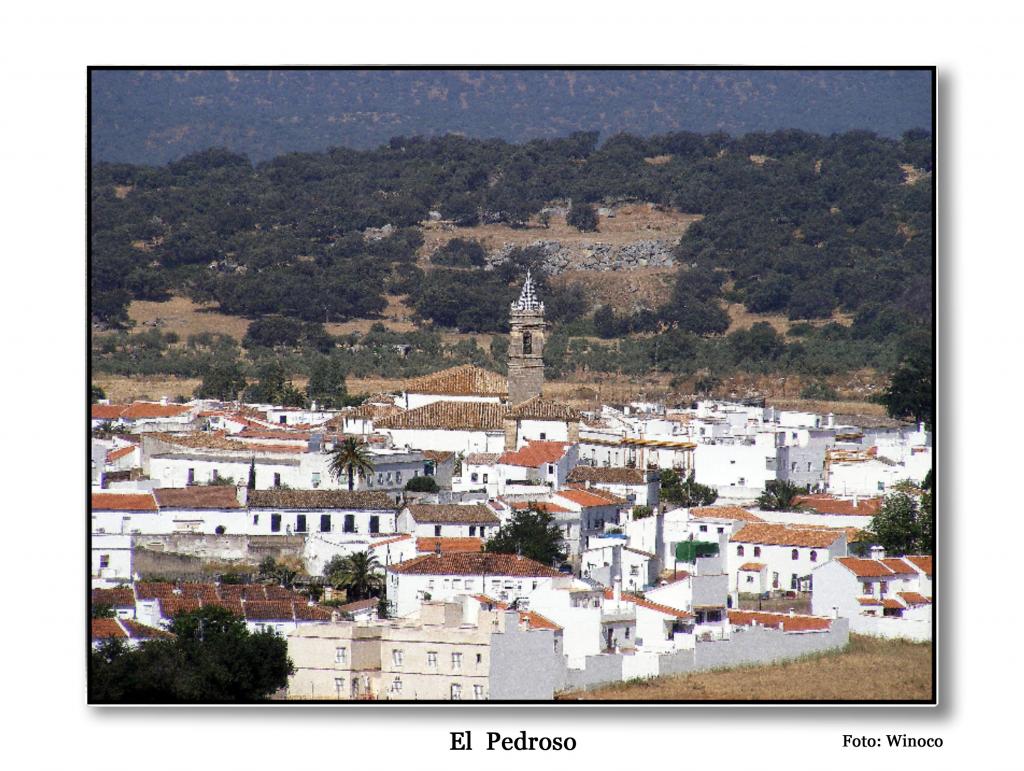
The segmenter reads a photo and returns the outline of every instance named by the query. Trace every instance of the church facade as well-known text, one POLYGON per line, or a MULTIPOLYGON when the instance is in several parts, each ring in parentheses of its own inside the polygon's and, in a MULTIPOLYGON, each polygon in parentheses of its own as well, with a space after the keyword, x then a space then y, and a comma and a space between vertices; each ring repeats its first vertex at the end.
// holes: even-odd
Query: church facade
POLYGON ((544 320, 544 305, 538 298, 529 270, 519 298, 510 305, 510 336, 508 354, 508 401, 510 405, 518 405, 541 394, 544 381, 543 351, 545 342, 546 324, 544 320))

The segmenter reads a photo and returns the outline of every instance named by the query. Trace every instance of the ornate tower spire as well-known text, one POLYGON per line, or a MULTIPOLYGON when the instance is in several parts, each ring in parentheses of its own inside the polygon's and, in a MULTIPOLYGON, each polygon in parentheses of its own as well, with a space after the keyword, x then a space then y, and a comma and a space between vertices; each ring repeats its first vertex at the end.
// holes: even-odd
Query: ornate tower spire
POLYGON ((518 300, 510 304, 510 334, 508 354, 509 403, 516 405, 541 394, 544 378, 543 352, 545 337, 544 304, 538 300, 532 276, 528 271, 518 300))

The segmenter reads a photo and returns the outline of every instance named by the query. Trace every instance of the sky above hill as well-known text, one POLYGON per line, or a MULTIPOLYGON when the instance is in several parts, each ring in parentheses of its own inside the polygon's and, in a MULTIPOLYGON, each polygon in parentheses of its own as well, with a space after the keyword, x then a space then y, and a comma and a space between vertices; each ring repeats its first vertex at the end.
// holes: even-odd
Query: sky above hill
POLYGON ((380 70, 94 70, 91 75, 91 143, 93 160, 160 164, 209 147, 225 147, 258 161, 295 151, 318 151, 337 146, 370 148, 397 136, 458 134, 517 142, 568 135, 575 131, 600 131, 603 139, 620 132, 647 135, 680 131, 742 133, 792 128, 826 134, 863 128, 892 138, 909 129, 931 127, 931 71, 915 70, 380 70))

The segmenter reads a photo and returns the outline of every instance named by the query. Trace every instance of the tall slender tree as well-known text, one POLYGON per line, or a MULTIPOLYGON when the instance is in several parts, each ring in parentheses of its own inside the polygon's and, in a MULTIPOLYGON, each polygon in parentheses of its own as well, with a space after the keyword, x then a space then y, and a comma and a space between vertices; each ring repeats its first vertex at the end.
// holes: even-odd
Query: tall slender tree
POLYGON ((332 451, 328 469, 334 479, 340 479, 343 474, 347 475, 348 487, 350 491, 354 489, 355 474, 362 476, 372 473, 374 468, 366 446, 349 436, 332 451))

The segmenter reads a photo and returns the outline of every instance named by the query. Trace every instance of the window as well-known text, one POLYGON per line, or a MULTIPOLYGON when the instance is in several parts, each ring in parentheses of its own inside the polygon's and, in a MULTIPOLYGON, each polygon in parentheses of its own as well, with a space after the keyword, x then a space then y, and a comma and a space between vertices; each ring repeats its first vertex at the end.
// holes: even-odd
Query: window
POLYGON ((717 531, 719 534, 724 533, 724 527, 719 527, 718 526, 717 531))
POLYGON ((484 689, 483 685, 479 684, 475 684, 473 687, 474 691, 474 700, 484 700, 484 689))
POLYGON ((816 562, 817 560, 817 553, 815 550, 811 550, 810 553, 810 561, 812 562, 816 562))
POLYGON ((99 556, 99 567, 102 569, 109 567, 109 555, 104 554, 99 556))
POLYGON ((522 335, 522 350, 524 355, 532 355, 532 336, 530 332, 524 332, 522 335))
POLYGON ((461 700, 461 685, 457 683, 453 683, 451 686, 451 700, 461 700))
POLYGON ((740 545, 738 545, 736 550, 737 556, 741 556, 740 557, 744 556, 745 552, 744 546, 740 545))
POLYGON ((395 693, 401 693, 402 689, 402 682, 400 677, 395 677, 393 681, 391 690, 395 693))
POLYGON ((791 464, 791 471, 794 472, 796 471, 797 466, 797 462, 795 461, 794 460, 791 464))
POLYGON ((706 525, 700 525, 699 527, 699 531, 702 532, 707 532, 707 528, 708 529, 706 525))
POLYGON ((755 578, 751 575, 747 575, 746 578, 746 583, 753 583, 754 579, 755 578))
POLYGON ((476 657, 476 661, 477 665, 482 663, 482 654, 477 652, 476 657))
POLYGON ((396 471, 395 474, 396 483, 401 483, 402 479, 402 472, 400 471, 396 471))
POLYGON ((812 471, 812 462, 807 462, 807 470, 808 472, 812 471))
POLYGON ((540 432, 540 433, 539 437, 541 441, 546 440, 546 432, 540 432))
POLYGON ((211 480, 216 482, 219 478, 219 472, 217 469, 213 469, 211 473, 211 480))
POLYGON ((799 553, 798 549, 793 549, 791 552, 791 559, 796 561, 799 557, 799 553))
POLYGON ((320 472, 313 472, 311 481, 313 488, 319 488, 321 481, 321 476, 320 472))
POLYGON ((625 636, 625 640, 630 638, 630 631, 629 627, 626 627, 624 631, 625 636))
POLYGON ((306 514, 300 514, 296 516, 296 527, 295 525, 296 532, 306 532, 307 528, 306 514))
POLYGON ((799 590, 799 578, 797 574, 791 574, 791 590, 799 590))
POLYGON ((469 536, 472 537, 476 535, 476 526, 472 525, 470 526, 469 527, 469 536))
POLYGON ((190 467, 187 471, 187 485, 194 485, 195 481, 195 469, 190 467))
POLYGON ((634 565, 630 566, 630 575, 633 576, 639 576, 639 569, 640 569, 638 565, 634 565))
POLYGON ((255 526, 259 524, 259 515, 254 513, 253 518, 253 525, 255 526))
POLYGON ((279 424, 286 424, 287 422, 287 416, 283 414, 279 416, 279 424))
POLYGON ((868 582, 864 582, 862 585, 862 590, 865 595, 872 595, 872 585, 868 582))
POLYGON ((281 514, 271 514, 271 532, 280 532, 281 528, 281 514))
POLYGON ((281 473, 274 473, 273 478, 273 487, 277 488, 281 487, 281 473))
POLYGON ((403 653, 402 649, 392 649, 392 659, 394 667, 401 667, 403 663, 403 653))
POLYGON ((355 516, 352 514, 346 514, 344 518, 343 525, 343 532, 350 533, 355 532, 355 516))
POLYGON ((338 698, 340 698, 340 694, 344 687, 344 678, 339 678, 334 679, 335 686, 338 698))
POLYGON ((460 590, 462 587, 461 581, 458 579, 453 579, 452 582, 452 590, 460 590))
POLYGON ((434 530, 434 536, 439 538, 442 534, 442 526, 440 525, 435 525, 434 530))
POLYGON ((427 651, 427 666, 433 668, 437 667, 437 651, 427 651))
POLYGON ((487 484, 489 476, 487 473, 483 473, 485 474, 482 474, 482 482, 487 484))
POLYGON ((453 652, 451 656, 452 664, 452 669, 456 671, 461 670, 462 660, 462 654, 459 652, 453 652))
POLYGON ((761 555, 761 550, 760 546, 755 546, 753 550, 753 556, 756 557, 760 557, 761 555))
POLYGON ((746 483, 745 477, 740 477, 738 481, 738 485, 741 486, 745 486, 745 481, 746 483))
POLYGON ((884 597, 887 592, 887 583, 883 581, 879 583, 879 588, 880 596, 884 597))
POLYGON ((320 517, 320 532, 330 532, 332 528, 331 514, 322 514, 320 517))
POLYGON ((877 487, 878 491, 884 491, 885 489, 885 485, 884 481, 880 481, 877 483, 877 487))
POLYGON ((554 475, 555 473, 555 466, 552 464, 548 464, 548 475, 554 475))
POLYGON ((341 646, 336 648, 335 659, 335 663, 342 664, 347 663, 347 648, 345 647, 341 646))
POLYGON ((374 534, 379 533, 379 515, 371 515, 369 521, 369 533, 374 534))
POLYGON ((392 472, 388 471, 387 473, 386 471, 386 481, 389 485, 392 481, 392 472))
POLYGON ((384 483, 384 476, 382 472, 377 474, 377 484, 379 485, 383 485, 384 483))
POLYGON ((433 462, 429 462, 424 465, 424 476, 434 476, 434 466, 433 462))
POLYGON ((470 477, 472 482, 474 483, 478 481, 478 474, 474 472, 475 473, 471 473, 470 477))

